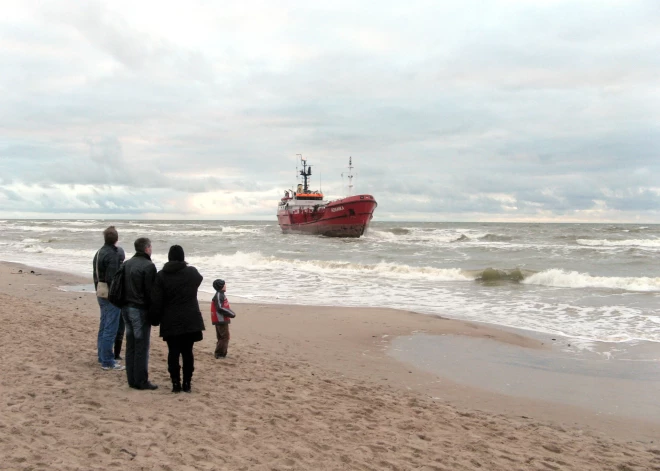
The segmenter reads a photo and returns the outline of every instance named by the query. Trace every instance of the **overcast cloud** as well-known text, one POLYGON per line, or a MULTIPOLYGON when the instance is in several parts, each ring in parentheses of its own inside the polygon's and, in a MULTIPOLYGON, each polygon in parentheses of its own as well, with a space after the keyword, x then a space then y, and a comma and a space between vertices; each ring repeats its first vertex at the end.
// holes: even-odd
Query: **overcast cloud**
POLYGON ((314 169, 313 187, 320 184, 329 198, 343 195, 348 156, 354 156, 356 191, 373 194, 379 203, 374 220, 660 222, 660 3, 655 0, 494 0, 383 2, 346 1, 224 2, 190 0, 170 6, 158 1, 0 1, 0 217, 216 218, 275 219, 276 201, 296 183, 296 153, 308 158, 314 169))

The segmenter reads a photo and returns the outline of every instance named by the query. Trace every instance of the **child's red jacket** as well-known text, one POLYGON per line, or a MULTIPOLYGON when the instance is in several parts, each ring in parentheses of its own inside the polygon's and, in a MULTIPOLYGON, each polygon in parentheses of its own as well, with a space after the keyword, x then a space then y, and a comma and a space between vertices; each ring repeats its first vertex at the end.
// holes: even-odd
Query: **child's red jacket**
POLYGON ((211 319, 213 325, 224 324, 228 324, 231 322, 231 318, 235 317, 235 313, 231 309, 228 301, 224 293, 217 292, 213 299, 211 303, 211 319), (219 312, 222 317, 217 316, 219 312))

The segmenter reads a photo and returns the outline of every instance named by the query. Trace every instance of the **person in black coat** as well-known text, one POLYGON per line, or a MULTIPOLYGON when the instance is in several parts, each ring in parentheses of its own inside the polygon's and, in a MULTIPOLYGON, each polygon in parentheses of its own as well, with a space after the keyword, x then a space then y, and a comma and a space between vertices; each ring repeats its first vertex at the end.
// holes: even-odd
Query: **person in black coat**
POLYGON ((202 332, 205 328, 197 297, 197 292, 203 278, 196 268, 187 264, 184 260, 184 252, 182 247, 174 244, 170 249, 168 255, 168 261, 156 275, 151 297, 150 317, 153 325, 160 325, 160 335, 168 346, 168 369, 173 385, 172 392, 177 393, 181 391, 191 392, 191 380, 194 369, 193 343, 202 340, 203 336, 202 332), (179 356, 183 358, 183 382, 181 382, 179 356))

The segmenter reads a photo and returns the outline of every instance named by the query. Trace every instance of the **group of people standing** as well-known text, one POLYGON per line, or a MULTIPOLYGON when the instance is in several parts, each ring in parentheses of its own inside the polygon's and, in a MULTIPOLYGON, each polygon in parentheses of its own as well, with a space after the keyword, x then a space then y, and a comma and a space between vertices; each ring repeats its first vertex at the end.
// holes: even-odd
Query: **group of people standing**
MULTIPOLYGON (((111 226, 103 231, 104 244, 95 255, 93 262, 93 277, 101 316, 97 342, 98 360, 103 370, 125 370, 129 387, 140 390, 156 390, 158 386, 149 381, 148 370, 151 326, 160 326, 160 335, 168 345, 168 369, 172 383, 172 392, 191 392, 191 381, 194 370, 193 344, 202 340, 205 328, 197 296, 198 290, 203 278, 196 268, 186 262, 183 248, 178 245, 171 246, 168 253, 168 261, 159 272, 151 259, 152 247, 150 239, 142 237, 134 241, 135 255, 124 262, 123 250, 117 244, 119 237, 115 227, 111 226), (114 306, 98 288, 99 282, 110 284, 120 268, 124 270, 122 307, 114 306), (123 331, 120 327, 122 321, 125 326, 126 346, 124 367, 119 362, 123 331)), ((212 321, 216 326, 218 340, 214 357, 219 358, 226 356, 229 337, 228 325, 233 314, 224 295, 226 288, 224 280, 215 280, 213 285, 217 292, 212 301, 212 321)))

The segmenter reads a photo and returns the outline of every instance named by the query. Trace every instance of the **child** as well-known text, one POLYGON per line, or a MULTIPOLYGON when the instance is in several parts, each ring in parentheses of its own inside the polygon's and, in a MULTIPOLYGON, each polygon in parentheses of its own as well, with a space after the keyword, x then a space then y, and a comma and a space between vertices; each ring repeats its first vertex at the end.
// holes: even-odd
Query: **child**
POLYGON ((230 337, 229 330, 230 319, 235 317, 235 313, 230 308, 229 303, 225 295, 226 287, 225 281, 221 279, 216 279, 213 283, 213 287, 216 291, 211 304, 211 320, 216 329, 217 343, 215 351, 215 358, 225 358, 227 354, 228 345, 230 337))

